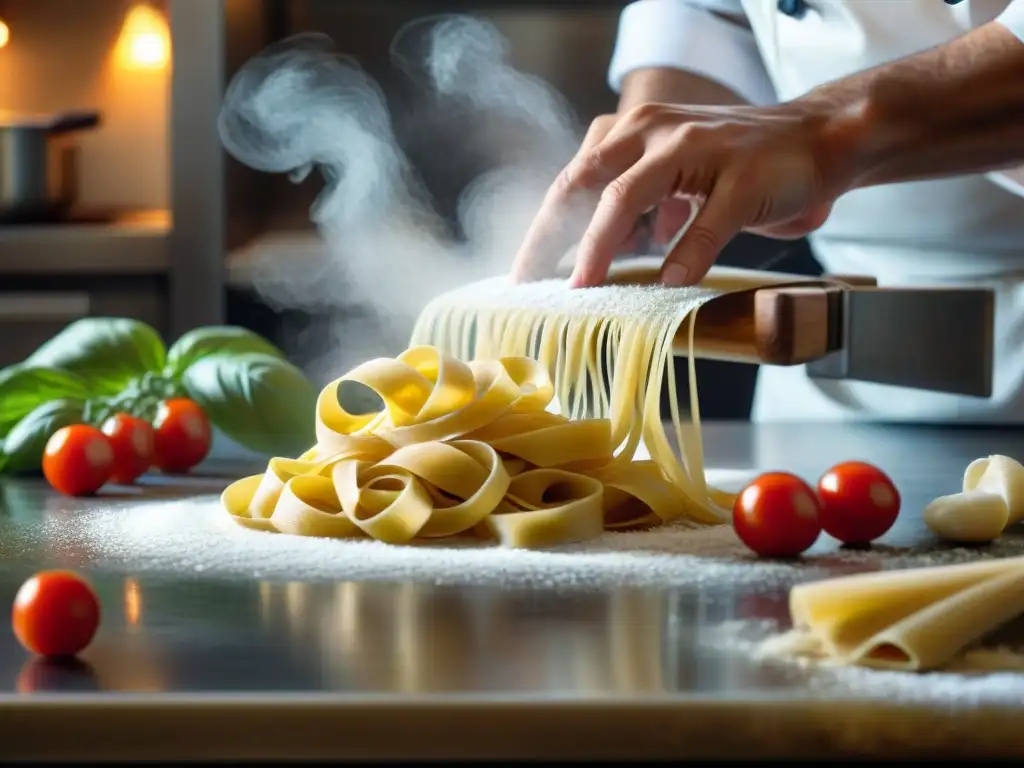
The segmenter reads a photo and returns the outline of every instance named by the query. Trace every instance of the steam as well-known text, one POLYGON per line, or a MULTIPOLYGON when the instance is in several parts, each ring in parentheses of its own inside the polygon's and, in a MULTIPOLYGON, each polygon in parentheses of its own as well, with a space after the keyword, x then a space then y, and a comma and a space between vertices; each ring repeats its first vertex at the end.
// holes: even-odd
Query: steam
POLYGON ((331 39, 321 34, 301 34, 268 47, 239 70, 227 90, 218 128, 226 150, 241 162, 257 170, 288 174, 298 182, 317 169, 326 183, 310 212, 326 248, 264 267, 256 273, 256 289, 272 306, 344 313, 353 303, 362 306, 362 316, 340 316, 332 325, 331 339, 306 339, 320 356, 314 374, 331 377, 366 359, 403 349, 422 305, 439 293, 481 278, 506 273, 550 181, 579 146, 580 128, 563 98, 545 82, 516 70, 509 62, 509 46, 492 24, 470 17, 447 16, 414 22, 401 30, 391 45, 391 61, 420 95, 416 104, 402 108, 409 128, 405 145, 453 174, 482 165, 488 168, 462 189, 449 222, 443 215, 400 142, 382 90, 355 62, 335 52, 331 39))

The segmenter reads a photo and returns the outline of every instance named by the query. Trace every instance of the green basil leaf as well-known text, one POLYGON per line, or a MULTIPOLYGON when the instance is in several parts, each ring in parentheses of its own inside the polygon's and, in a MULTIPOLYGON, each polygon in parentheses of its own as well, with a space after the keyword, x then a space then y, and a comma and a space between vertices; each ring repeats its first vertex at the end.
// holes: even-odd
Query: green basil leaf
POLYGON ((25 416, 38 406, 48 401, 61 398, 84 399, 89 395, 85 382, 75 374, 55 369, 35 367, 19 364, 0 370, 0 437, 4 436, 25 416))
POLYGON ((182 381, 190 397, 202 407, 210 420, 220 431, 242 446, 258 453, 287 456, 295 456, 307 450, 315 441, 315 409, 318 392, 300 369, 287 361, 270 355, 254 353, 243 355, 218 355, 197 361, 185 371, 182 381))
POLYGON ((70 324, 27 359, 26 364, 70 371, 82 377, 95 394, 116 394, 133 379, 152 371, 161 371, 166 359, 166 348, 155 329, 143 322, 127 318, 84 318, 70 324))
POLYGON ((0 467, 7 473, 38 471, 41 467, 42 457, 47 441, 59 428, 81 422, 84 406, 83 401, 70 399, 58 399, 41 404, 20 420, 5 438, 3 445, 3 457, 0 461, 0 467))
POLYGON ((201 359, 218 354, 238 355, 254 353, 264 354, 283 359, 285 355, 270 342, 252 331, 238 326, 209 326, 195 329, 184 334, 173 344, 168 354, 165 375, 175 377, 179 376, 191 365, 201 359))

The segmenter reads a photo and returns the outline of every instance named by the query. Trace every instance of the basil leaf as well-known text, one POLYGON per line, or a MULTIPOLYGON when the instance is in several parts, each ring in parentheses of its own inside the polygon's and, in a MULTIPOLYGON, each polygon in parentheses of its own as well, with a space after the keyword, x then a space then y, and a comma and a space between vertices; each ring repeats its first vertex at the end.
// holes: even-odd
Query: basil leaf
POLYGON ((86 399, 89 394, 84 381, 75 374, 55 369, 28 366, 18 364, 0 370, 0 437, 4 436, 25 416, 42 403, 59 398, 86 399))
POLYGON ((84 406, 83 401, 70 399, 58 399, 41 404, 20 420, 5 438, 3 445, 3 453, 0 459, 0 468, 10 473, 37 471, 41 468, 43 452, 48 440, 59 428, 81 422, 84 406))
POLYGON ((29 357, 25 364, 61 369, 79 374, 95 394, 116 394, 130 381, 150 371, 159 371, 165 363, 166 349, 157 331, 145 323, 130 318, 85 318, 71 323, 29 357))
POLYGON ((254 332, 238 326, 209 326, 195 329, 184 334, 173 344, 168 354, 165 375, 175 377, 179 376, 191 365, 201 359, 217 354, 239 355, 253 353, 264 354, 284 359, 284 354, 274 345, 254 332))
POLYGON ((301 454, 315 442, 315 409, 318 392, 300 370, 288 361, 265 354, 252 353, 244 355, 217 355, 197 361, 184 372, 182 381, 190 397, 201 406, 213 424, 223 433, 242 446, 258 453, 289 456, 301 454))

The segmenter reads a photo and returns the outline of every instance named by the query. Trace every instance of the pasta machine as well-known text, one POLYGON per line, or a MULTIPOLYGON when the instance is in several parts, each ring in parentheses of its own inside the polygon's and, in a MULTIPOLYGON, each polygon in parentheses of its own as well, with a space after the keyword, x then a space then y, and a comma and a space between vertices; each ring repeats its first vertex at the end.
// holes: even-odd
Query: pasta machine
MULTIPOLYGON (((830 275, 820 278, 716 266, 703 284, 733 288, 744 285, 757 285, 713 299, 698 310, 693 353, 698 358, 769 365, 806 365, 808 374, 815 378, 846 379, 988 398, 992 390, 995 291, 983 288, 912 287, 904 288, 879 287, 871 277, 830 275)), ((618 262, 609 278, 609 282, 649 284, 657 279, 659 264, 645 258, 618 262)), ((673 345, 678 355, 689 355, 688 324, 683 325, 673 345)))

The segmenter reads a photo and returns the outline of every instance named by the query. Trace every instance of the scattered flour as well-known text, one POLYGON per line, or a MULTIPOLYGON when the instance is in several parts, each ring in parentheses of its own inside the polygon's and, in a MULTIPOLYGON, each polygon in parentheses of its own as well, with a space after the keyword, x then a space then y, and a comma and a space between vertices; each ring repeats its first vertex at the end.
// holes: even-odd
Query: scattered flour
POLYGON ((685 287, 669 287, 657 284, 647 285, 603 285, 580 290, 571 288, 565 279, 551 279, 515 284, 506 275, 487 279, 454 289, 433 300, 430 305, 463 309, 528 309, 541 312, 567 312, 575 316, 616 317, 624 318, 685 316, 691 306, 718 296, 722 291, 697 286, 685 287))
MULTIPOLYGON (((843 551, 826 542, 795 562, 767 562, 754 559, 728 526, 695 529, 675 525, 644 532, 610 533, 593 541, 549 551, 507 550, 468 541, 397 547, 370 540, 327 540, 254 532, 236 526, 224 513, 215 495, 184 501, 166 501, 93 510, 50 518, 45 525, 22 531, 28 536, 6 542, 7 547, 36 549, 40 544, 80 553, 81 564, 99 570, 288 581, 411 580, 441 584, 608 588, 636 586, 684 587, 708 590, 741 586, 745 594, 773 593, 772 599, 794 583, 841 573, 952 563, 1024 554, 1024 537, 1009 535, 984 548, 932 548, 843 551)), ((972 675, 956 671, 920 674, 831 666, 814 658, 772 655, 769 642, 787 628, 771 620, 748 620, 722 622, 695 634, 707 652, 727 657, 730 666, 749 664, 753 675, 785 679, 785 687, 813 699, 887 701, 955 707, 1020 704, 1024 699, 1024 674, 1000 671, 972 675)), ((722 488, 743 482, 739 472, 732 482, 709 478, 722 488)), ((984 663, 987 657, 981 651, 973 661, 984 663)))
POLYGON ((799 685, 812 697, 848 700, 858 698, 926 704, 944 704, 960 707, 973 707, 989 705, 1020 705, 1024 698, 1024 665, 1017 671, 990 671, 999 668, 1007 670, 1007 662, 1021 663, 1021 657, 997 650, 979 649, 971 651, 948 671, 920 673, 880 670, 851 666, 839 666, 805 656, 781 656, 769 649, 782 630, 778 624, 770 620, 724 622, 701 636, 701 643, 710 652, 748 659, 751 664, 787 676, 792 684, 799 685))
MULTIPOLYGON (((794 583, 831 574, 972 560, 1024 553, 1024 537, 1005 537, 986 549, 894 550, 881 547, 860 551, 837 551, 829 544, 817 547, 798 561, 760 561, 740 542, 730 526, 698 528, 671 525, 646 531, 608 534, 591 541, 547 551, 509 550, 471 540, 448 540, 412 546, 394 546, 371 540, 328 540, 249 531, 231 522, 214 495, 183 501, 165 501, 79 512, 53 520, 29 534, 42 537, 45 545, 80 551, 90 567, 141 572, 188 573, 276 580, 413 580, 443 584, 479 584, 568 587, 662 586, 727 587, 741 585, 749 592, 778 591, 794 583)), ((8 546, 39 546, 23 539, 21 544, 11 541, 8 546)))

